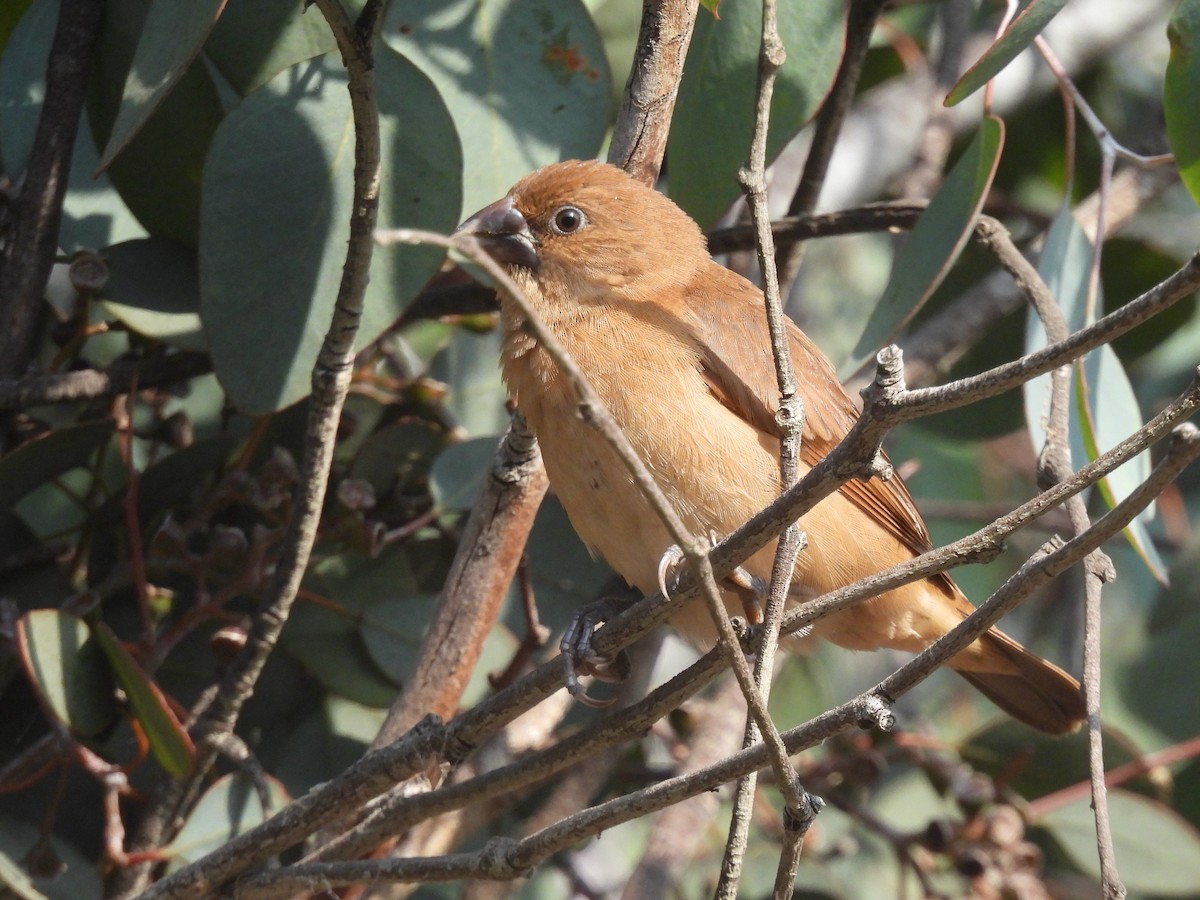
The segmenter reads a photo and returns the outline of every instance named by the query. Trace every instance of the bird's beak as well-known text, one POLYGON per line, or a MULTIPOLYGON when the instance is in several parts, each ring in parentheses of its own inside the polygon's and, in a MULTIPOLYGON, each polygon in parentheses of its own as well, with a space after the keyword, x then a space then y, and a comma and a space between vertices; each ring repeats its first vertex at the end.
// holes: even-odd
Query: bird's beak
POLYGON ((515 206, 511 197, 506 197, 481 210, 462 223, 455 231, 454 235, 469 235, 477 239, 485 251, 498 262, 511 264, 534 270, 538 268, 540 261, 536 251, 536 242, 523 215, 515 206))

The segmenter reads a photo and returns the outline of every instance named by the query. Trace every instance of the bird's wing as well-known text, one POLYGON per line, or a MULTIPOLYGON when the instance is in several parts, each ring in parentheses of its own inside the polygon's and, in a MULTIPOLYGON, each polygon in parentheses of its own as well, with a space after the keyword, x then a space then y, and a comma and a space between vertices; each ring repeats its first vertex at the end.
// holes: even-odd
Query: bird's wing
MULTIPOLYGON (((688 311, 698 349, 700 369, 712 394, 726 407, 761 430, 777 436, 781 433, 775 418, 779 398, 775 368, 769 344, 760 290, 715 262, 697 282, 705 286, 693 292, 688 311)), ((805 417, 801 440, 801 458, 810 468, 827 455, 855 424, 859 410, 841 385, 826 357, 796 325, 787 319, 789 342, 805 417)), ((899 476, 886 481, 853 479, 840 488, 843 494, 917 554, 932 548, 930 538, 910 494, 899 476)))

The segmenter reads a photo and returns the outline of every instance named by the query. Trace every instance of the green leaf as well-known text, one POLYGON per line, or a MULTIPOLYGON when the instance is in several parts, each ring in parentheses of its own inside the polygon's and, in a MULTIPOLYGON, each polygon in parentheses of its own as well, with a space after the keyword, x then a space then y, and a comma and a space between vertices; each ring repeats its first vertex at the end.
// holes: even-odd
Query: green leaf
MULTIPOLYGON (((200 177, 208 147, 224 111, 215 83, 204 65, 194 63, 175 79, 171 90, 158 99, 157 105, 106 170, 124 200, 149 233, 191 246, 196 246, 200 204, 200 177)), ((98 144, 108 145, 122 105, 127 79, 135 63, 135 53, 152 5, 145 0, 107 0, 103 29, 96 46, 94 73, 87 105, 98 144)))
MULTIPOLYGON (((42 109, 48 57, 58 18, 58 0, 35 0, 20 19, 0 58, 0 157, 5 171, 11 176, 26 169, 42 109)), ((93 178, 99 157, 92 135, 90 119, 85 109, 74 145, 58 243, 67 254, 83 248, 93 249, 146 234, 144 230, 130 212, 106 175, 93 178)), ((21 6, 4 2, 0 19, 21 6)))
POLYGON ((370 482, 378 497, 393 491, 407 492, 420 487, 428 476, 433 461, 446 442, 445 434, 429 425, 412 420, 381 428, 363 442, 348 472, 348 476, 370 482))
MULTIPOLYGON (((1072 464, 1077 468, 1109 449, 1142 426, 1143 420, 1135 393, 1115 351, 1107 344, 1093 351, 1072 369, 1072 401, 1069 426, 1072 464), (1096 414, 1102 402, 1103 415, 1096 414)), ((1069 331, 1074 332, 1096 319, 1087 307, 1088 277, 1094 247, 1068 209, 1062 210, 1051 226, 1037 269, 1058 302, 1069 331)), ((1110 507, 1124 499, 1150 474, 1150 456, 1147 450, 1101 480, 1100 491, 1110 507)), ((1024 390, 1027 422, 1036 451, 1044 447, 1050 399, 1050 374, 1027 381, 1024 390)), ((1123 531, 1128 541, 1157 579, 1165 581, 1165 567, 1144 526, 1155 516, 1153 504, 1123 531)), ((1027 320, 1025 353, 1032 353, 1045 347, 1048 339, 1037 313, 1030 308, 1027 320)), ((1102 299, 1097 295, 1094 306, 1102 307, 1102 299)))
POLYGON ((281 637, 285 649, 331 692, 366 706, 387 707, 395 697, 396 685, 372 660, 362 640, 362 622, 367 610, 382 597, 408 597, 417 594, 417 587, 407 555, 401 548, 390 544, 375 560, 354 552, 329 557, 312 566, 305 580, 306 595, 295 606, 281 637))
POLYGON ((585 6, 577 0, 411 0, 391 4, 383 25, 383 38, 432 79, 452 115, 462 144, 464 157, 463 214, 469 214, 504 195, 515 181, 532 170, 564 158, 594 159, 604 139, 611 97, 611 81, 603 46, 585 6))
POLYGON ((857 344, 842 368, 843 375, 858 371, 921 307, 942 281, 969 239, 993 180, 1004 143, 1004 126, 1000 119, 989 115, 983 121, 979 131, 957 162, 905 241, 893 264, 891 277, 857 344))
POLYGON ((1200 109, 1195 101, 1200 92, 1200 48, 1196 45, 1200 32, 1200 0, 1181 0, 1170 20, 1167 31, 1170 44, 1170 55, 1166 70, 1164 84, 1164 109, 1168 138, 1182 179, 1193 199, 1200 204, 1200 109))
POLYGON ((105 623, 97 622, 94 633, 126 696, 133 715, 145 734, 154 757, 166 771, 177 778, 183 778, 191 772, 195 759, 195 749, 186 730, 172 710, 161 690, 146 674, 134 658, 105 623))
POLYGON ((148 238, 118 244, 105 250, 110 276, 101 294, 104 308, 133 331, 183 349, 204 350, 206 346, 199 314, 199 286, 195 250, 161 238, 148 238))
POLYGON ((140 35, 121 97, 119 110, 98 168, 105 169, 129 142, 159 106, 195 59, 227 0, 156 0, 151 5, 140 35))
MULTIPOLYGON (((761 32, 761 3, 741 2, 724 5, 720 18, 698 16, 685 65, 668 144, 669 194, 704 227, 711 226, 740 194, 735 175, 748 156, 753 126, 757 64, 761 32)), ((771 162, 801 127, 815 115, 832 85, 844 46, 845 6, 842 0, 808 0, 780 5, 778 27, 788 56, 775 81, 767 146, 767 163, 771 162)))
MULTIPOLYGON (((403 685, 414 675, 420 648, 437 608, 438 596, 434 594, 413 594, 402 596, 392 594, 377 596, 367 604, 360 626, 363 640, 372 659, 396 684, 403 685)), ((477 662, 460 701, 465 706, 482 699, 490 689, 487 679, 487 673, 501 670, 511 659, 518 642, 507 628, 500 626, 492 629, 486 637, 477 662)))
POLYGON ((113 424, 109 419, 54 430, 41 437, 23 444, 0 460, 0 509, 7 509, 31 491, 73 469, 89 465, 95 452, 107 443, 113 431, 113 424))
POLYGON ((46 710, 76 733, 85 736, 96 736, 111 724, 117 713, 113 690, 112 676, 101 649, 85 622, 79 618, 55 609, 38 609, 25 613, 18 622, 17 629, 21 660, 28 676, 46 710))
POLYGON ((506 404, 507 393, 498 364, 501 336, 498 329, 480 333, 457 327, 441 351, 434 358, 429 369, 429 376, 445 383, 448 390, 443 403, 453 414, 459 425, 471 436, 496 436, 506 430, 510 419, 506 404))
POLYGON ((1067 0, 1030 0, 1016 16, 1006 31, 960 79, 947 95, 944 102, 946 106, 954 106, 981 88, 1030 45, 1053 18, 1066 4, 1067 0))
MULTIPOLYGON (((1193 826, 1165 805, 1139 795, 1116 789, 1108 792, 1109 810, 1117 865, 1127 889, 1133 893, 1153 895, 1191 897, 1200 891, 1200 835, 1193 826)), ((1047 829, 1081 870, 1098 879, 1099 875, 1094 816, 1086 797, 1045 814, 1038 823, 1047 829)))
MULTIPOLYGON (((579 538, 557 498, 549 495, 539 508, 526 549, 529 574, 537 598, 541 622, 557 632, 564 628, 581 605, 597 597, 616 577, 606 563, 592 554, 579 538)), ((513 630, 520 630, 524 626, 517 620, 506 618, 513 630)))
POLYGON ((282 783, 270 775, 264 777, 272 809, 263 810, 258 791, 249 775, 222 775, 203 794, 176 837, 163 851, 172 858, 168 871, 174 871, 216 850, 238 835, 255 827, 290 802, 290 798, 282 783))
POLYGON ((448 446, 434 461, 430 474, 430 490, 438 509, 454 512, 466 511, 472 507, 488 476, 491 461, 496 452, 497 438, 493 436, 473 439, 448 446))
POLYGON ((204 55, 221 73, 235 91, 243 97, 270 81, 273 77, 291 66, 336 50, 336 43, 328 24, 318 10, 296 0, 254 0, 254 2, 233 2, 222 14, 204 47, 204 55))
MULTIPOLYGON (((310 373, 331 317, 345 260, 353 188, 354 142, 346 74, 332 54, 286 70, 247 98, 219 127, 204 171, 200 258, 201 310, 216 371, 236 407, 250 413, 270 412, 293 403, 310 393, 310 373)), ((406 226, 449 232, 459 217, 460 154, 450 118, 430 82, 413 66, 380 44, 375 53, 384 156, 379 228, 406 226)), ((367 344, 392 323, 440 263, 442 251, 426 247, 375 248, 357 346, 367 344)))

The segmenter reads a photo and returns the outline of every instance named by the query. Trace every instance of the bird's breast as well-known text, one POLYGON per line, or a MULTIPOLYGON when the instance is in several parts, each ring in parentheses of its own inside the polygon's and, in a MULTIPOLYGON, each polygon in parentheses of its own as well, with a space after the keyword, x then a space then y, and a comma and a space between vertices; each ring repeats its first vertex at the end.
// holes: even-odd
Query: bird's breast
MULTIPOLYGON (((777 442, 732 413, 711 395, 701 375, 694 351, 667 326, 650 318, 611 310, 602 316, 583 319, 557 333, 690 531, 697 534, 728 533, 768 503, 778 493, 777 442)), ((632 584, 646 593, 655 590, 659 560, 673 541, 608 440, 578 415, 578 400, 549 357, 517 327, 506 328, 503 368, 507 383, 540 443, 550 482, 582 540, 632 584)))

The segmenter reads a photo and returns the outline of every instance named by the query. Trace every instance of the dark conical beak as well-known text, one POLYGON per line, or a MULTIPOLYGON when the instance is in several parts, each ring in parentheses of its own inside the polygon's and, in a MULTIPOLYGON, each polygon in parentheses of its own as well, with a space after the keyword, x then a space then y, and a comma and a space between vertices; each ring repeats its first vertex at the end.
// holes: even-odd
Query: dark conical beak
POLYGON ((455 231, 454 235, 469 235, 477 239, 485 251, 496 261, 536 270, 540 262, 536 249, 536 242, 523 215, 515 206, 511 197, 506 197, 481 210, 462 223, 455 231))

